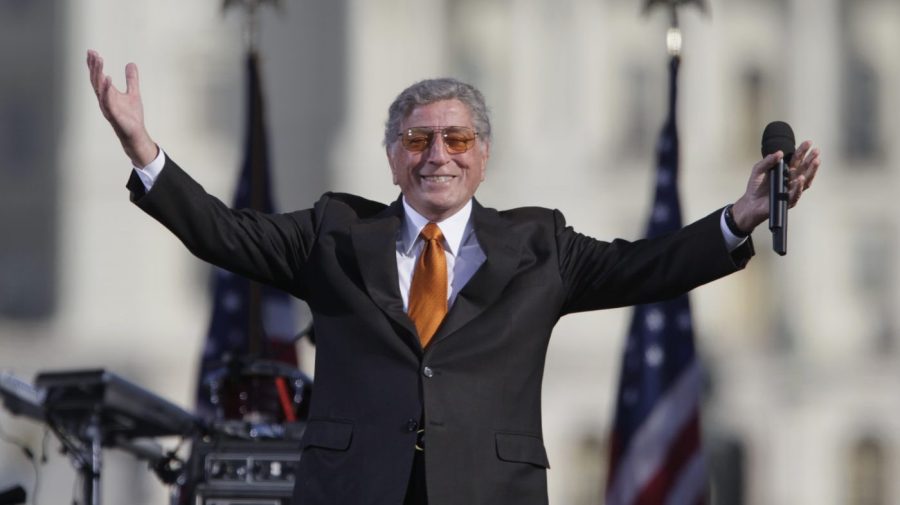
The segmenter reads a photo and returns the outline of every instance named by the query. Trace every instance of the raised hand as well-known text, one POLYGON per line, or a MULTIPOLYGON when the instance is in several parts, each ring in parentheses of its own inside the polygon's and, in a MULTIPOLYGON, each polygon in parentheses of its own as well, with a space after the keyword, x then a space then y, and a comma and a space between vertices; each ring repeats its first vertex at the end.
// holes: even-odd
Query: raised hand
MULTIPOLYGON (((732 210, 735 222, 742 231, 750 232, 769 217, 769 179, 771 170, 783 157, 783 153, 778 151, 765 157, 753 166, 745 194, 735 203, 732 210)), ((797 149, 792 158, 788 168, 789 180, 789 207, 795 207, 803 192, 810 187, 821 163, 819 150, 812 148, 811 141, 804 141, 797 149)))
POLYGON ((95 51, 89 49, 87 57, 90 81, 96 95, 101 112, 110 124, 118 137, 126 154, 136 167, 144 167, 156 158, 159 149, 146 130, 144 122, 143 106, 140 94, 138 68, 133 62, 126 65, 126 92, 121 92, 112 85, 111 78, 103 72, 103 58, 95 51))

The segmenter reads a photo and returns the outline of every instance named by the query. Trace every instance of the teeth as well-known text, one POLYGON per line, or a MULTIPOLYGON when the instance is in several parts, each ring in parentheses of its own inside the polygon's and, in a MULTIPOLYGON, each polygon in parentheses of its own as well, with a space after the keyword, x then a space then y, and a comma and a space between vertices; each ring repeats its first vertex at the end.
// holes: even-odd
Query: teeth
POLYGON ((437 182, 439 183, 446 182, 450 181, 453 177, 454 176, 423 176, 423 180, 424 179, 431 182, 437 182))

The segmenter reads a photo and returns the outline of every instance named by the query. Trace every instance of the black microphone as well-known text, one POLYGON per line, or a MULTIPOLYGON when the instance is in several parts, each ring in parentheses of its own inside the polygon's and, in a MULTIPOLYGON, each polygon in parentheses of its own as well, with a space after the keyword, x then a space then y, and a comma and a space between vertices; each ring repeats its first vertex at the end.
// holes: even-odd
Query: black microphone
POLYGON ((780 121, 770 122, 765 128, 762 137, 762 155, 766 156, 780 150, 784 155, 781 161, 771 169, 769 200, 770 205, 769 228, 772 234, 772 245, 775 252, 783 256, 787 251, 788 199, 788 181, 789 177, 788 168, 791 158, 795 151, 795 139, 793 131, 787 123, 780 121))
POLYGON ((14 486, 14 487, 6 490, 0 491, 0 505, 13 505, 24 504, 26 501, 26 493, 22 486, 14 486))

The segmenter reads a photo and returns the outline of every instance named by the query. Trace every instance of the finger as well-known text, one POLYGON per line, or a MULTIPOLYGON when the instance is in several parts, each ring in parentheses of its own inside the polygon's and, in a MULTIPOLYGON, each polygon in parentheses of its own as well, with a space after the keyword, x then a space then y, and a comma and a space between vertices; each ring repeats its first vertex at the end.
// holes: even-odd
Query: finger
POLYGON ((821 159, 820 159, 818 150, 814 150, 812 154, 812 159, 807 170, 803 174, 805 182, 804 190, 810 188, 819 168, 821 164, 821 159))
POLYGON ((812 147, 812 143, 810 141, 806 140, 799 145, 791 159, 791 163, 790 164, 792 168, 800 166, 800 164, 804 162, 811 147, 812 147))
POLYGON ((783 151, 777 151, 766 156, 755 164, 752 169, 752 176, 758 176, 764 174, 778 163, 783 157, 783 151))
POLYGON ((788 205, 791 209, 796 205, 800 198, 804 189, 805 178, 801 176, 796 179, 792 180, 790 183, 788 195, 788 205))
POLYGON ((139 94, 139 81, 138 68, 135 63, 128 63, 125 70, 126 76, 126 93, 130 95, 133 94, 139 94))
POLYGON ((108 76, 104 76, 98 87, 98 100, 102 111, 106 116, 110 111, 110 100, 109 98, 110 92, 113 88, 111 78, 108 76))
POLYGON ((90 80, 95 93, 99 95, 100 89, 103 79, 103 61, 99 54, 91 50, 88 54, 88 64, 90 72, 90 80))
POLYGON ((796 176, 802 175, 807 176, 812 166, 818 163, 819 157, 819 149, 812 149, 806 151, 802 160, 792 168, 792 176, 795 172, 796 176))

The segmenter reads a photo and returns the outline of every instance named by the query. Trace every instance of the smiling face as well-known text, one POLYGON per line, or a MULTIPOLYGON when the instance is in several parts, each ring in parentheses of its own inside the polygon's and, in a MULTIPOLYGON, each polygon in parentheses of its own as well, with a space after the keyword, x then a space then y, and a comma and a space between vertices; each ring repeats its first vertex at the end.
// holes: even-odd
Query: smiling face
MULTIPOLYGON (((431 221, 439 222, 460 210, 474 195, 480 183, 484 180, 486 164, 489 157, 489 145, 478 138, 472 147, 463 153, 449 154, 440 133, 436 133, 431 146, 418 153, 408 151, 397 138, 387 146, 387 154, 393 177, 394 184, 399 186, 408 203, 418 212, 431 221)), ((470 109, 461 101, 454 99, 439 101, 416 107, 401 123, 399 133, 413 127, 432 127, 465 126, 475 130, 470 109)))

